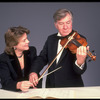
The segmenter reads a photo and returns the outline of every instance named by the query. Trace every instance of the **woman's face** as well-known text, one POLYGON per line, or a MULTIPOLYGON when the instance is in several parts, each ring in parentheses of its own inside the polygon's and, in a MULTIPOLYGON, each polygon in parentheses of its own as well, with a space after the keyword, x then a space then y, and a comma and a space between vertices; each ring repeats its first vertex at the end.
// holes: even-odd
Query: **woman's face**
POLYGON ((27 34, 25 33, 21 36, 23 37, 20 37, 18 41, 19 43, 14 47, 18 48, 15 50, 19 51, 23 51, 22 52, 25 50, 28 50, 29 48, 29 41, 27 37, 27 34))

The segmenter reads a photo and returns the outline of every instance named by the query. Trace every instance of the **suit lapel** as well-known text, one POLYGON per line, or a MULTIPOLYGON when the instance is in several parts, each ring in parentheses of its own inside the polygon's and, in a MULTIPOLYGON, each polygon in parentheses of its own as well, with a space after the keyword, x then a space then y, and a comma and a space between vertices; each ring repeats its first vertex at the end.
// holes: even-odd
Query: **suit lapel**
POLYGON ((29 73, 31 66, 31 57, 30 59, 31 56, 30 51, 29 53, 29 49, 28 51, 24 51, 24 66, 25 64, 24 69, 24 73, 26 77, 29 73))
MULTIPOLYGON (((51 42, 52 40, 52 45, 51 43, 52 47, 51 45, 52 48, 49 49, 52 49, 52 59, 50 63, 54 60, 57 54, 58 39, 56 34, 52 39, 51 42)), ((51 66, 50 68, 51 70, 55 69, 56 63, 56 59, 51 66)), ((51 52, 51 51, 50 50, 50 52, 51 52)))
MULTIPOLYGON (((58 40, 59 39, 55 38, 55 41, 53 45, 54 49, 53 52, 54 50, 53 54, 54 56, 52 62, 54 60, 57 55, 58 42, 58 40)), ((56 59, 52 65, 55 66, 56 66, 56 59)), ((55 68, 54 66, 53 69, 55 68)))
POLYGON ((64 57, 67 53, 68 49, 64 49, 60 58, 57 65, 59 65, 59 64, 63 59, 64 57))
MULTIPOLYGON (((53 49, 52 51, 54 52, 52 52, 53 54, 53 58, 52 62, 57 55, 58 42, 59 39, 57 38, 57 34, 54 39, 51 40, 56 42, 53 42, 52 46, 53 44, 52 48, 53 46, 52 50, 53 49)), ((64 57, 67 53, 68 50, 66 49, 64 49, 60 58, 58 62, 58 64, 56 64, 56 59, 52 65, 53 66, 55 67, 51 67, 52 71, 54 68, 58 68, 57 67, 61 61, 62 61, 64 57)))
POLYGON ((18 77, 18 80, 21 76, 22 78, 22 74, 21 70, 20 65, 16 56, 15 55, 13 56, 10 55, 9 58, 12 66, 18 77))

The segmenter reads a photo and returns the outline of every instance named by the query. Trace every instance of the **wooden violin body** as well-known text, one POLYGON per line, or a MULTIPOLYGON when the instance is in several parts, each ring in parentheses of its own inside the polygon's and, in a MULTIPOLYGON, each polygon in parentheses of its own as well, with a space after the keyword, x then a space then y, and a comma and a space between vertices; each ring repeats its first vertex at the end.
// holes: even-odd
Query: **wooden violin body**
MULTIPOLYGON (((74 55, 76 52, 78 47, 81 46, 87 46, 88 43, 87 43, 86 39, 82 37, 75 31, 74 30, 75 35, 74 35, 72 40, 67 44, 65 48, 68 48, 74 55)), ((90 59, 95 61, 96 60, 96 56, 95 56, 89 51, 88 52, 87 51, 88 55, 92 58, 90 59)), ((68 40, 67 36, 65 39, 64 37, 61 41, 61 44, 63 47, 68 40)))

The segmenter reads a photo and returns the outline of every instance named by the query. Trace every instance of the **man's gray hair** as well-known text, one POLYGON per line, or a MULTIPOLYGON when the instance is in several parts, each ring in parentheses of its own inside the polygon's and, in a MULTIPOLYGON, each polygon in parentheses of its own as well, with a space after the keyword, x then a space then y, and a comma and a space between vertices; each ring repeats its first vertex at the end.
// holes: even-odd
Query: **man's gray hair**
POLYGON ((60 20, 66 16, 68 14, 70 14, 73 20, 73 16, 72 12, 66 9, 59 9, 54 13, 53 18, 55 23, 56 22, 60 20))

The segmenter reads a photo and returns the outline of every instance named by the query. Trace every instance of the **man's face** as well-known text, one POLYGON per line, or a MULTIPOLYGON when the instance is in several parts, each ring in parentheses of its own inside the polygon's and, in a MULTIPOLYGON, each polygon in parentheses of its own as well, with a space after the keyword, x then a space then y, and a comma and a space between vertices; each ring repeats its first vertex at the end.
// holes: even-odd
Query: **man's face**
POLYGON ((54 23, 56 28, 57 28, 61 35, 62 36, 64 36, 69 35, 69 34, 72 30, 72 19, 71 15, 67 14, 65 17, 58 21, 54 23))

